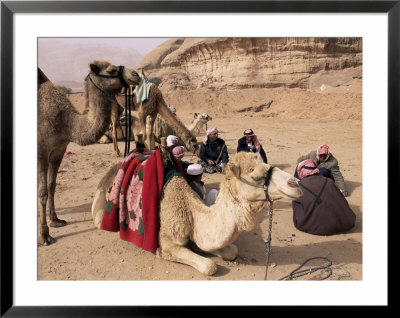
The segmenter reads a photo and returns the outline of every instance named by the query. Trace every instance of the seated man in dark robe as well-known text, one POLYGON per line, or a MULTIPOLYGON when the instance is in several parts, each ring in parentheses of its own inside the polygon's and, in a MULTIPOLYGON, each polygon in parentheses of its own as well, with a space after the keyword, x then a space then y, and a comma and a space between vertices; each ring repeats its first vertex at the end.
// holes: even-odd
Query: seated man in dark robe
POLYGON ((201 159, 197 162, 202 165, 207 173, 223 172, 225 165, 229 162, 229 157, 226 145, 224 140, 218 137, 218 131, 216 127, 212 127, 206 131, 206 135, 201 144, 199 157, 201 159))
POLYGON ((261 157, 262 158, 264 163, 268 163, 268 162, 265 151, 264 150, 256 135, 254 133, 252 129, 248 129, 243 132, 243 137, 238 140, 237 152, 243 151, 250 152, 258 153, 261 157))

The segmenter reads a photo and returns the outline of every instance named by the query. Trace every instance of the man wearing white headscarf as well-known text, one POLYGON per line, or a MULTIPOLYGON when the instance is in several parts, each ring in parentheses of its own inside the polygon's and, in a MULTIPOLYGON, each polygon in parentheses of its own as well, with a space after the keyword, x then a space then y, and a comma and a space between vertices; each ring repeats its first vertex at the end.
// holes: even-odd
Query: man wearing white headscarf
POLYGON ((179 138, 176 136, 172 135, 168 135, 166 140, 167 144, 167 148, 168 146, 171 150, 172 149, 174 145, 175 146, 179 145, 179 138))
POLYGON ((229 159, 227 148, 224 140, 218 137, 218 130, 216 127, 212 127, 207 130, 206 135, 201 144, 199 157, 200 157, 199 163, 204 167, 205 172, 211 173, 218 172, 222 172, 229 159))
POLYGON ((202 180, 202 176, 204 171, 203 167, 199 164, 190 164, 187 169, 187 181, 190 186, 199 196, 207 206, 214 204, 218 194, 218 190, 212 188, 207 194, 204 184, 202 180))

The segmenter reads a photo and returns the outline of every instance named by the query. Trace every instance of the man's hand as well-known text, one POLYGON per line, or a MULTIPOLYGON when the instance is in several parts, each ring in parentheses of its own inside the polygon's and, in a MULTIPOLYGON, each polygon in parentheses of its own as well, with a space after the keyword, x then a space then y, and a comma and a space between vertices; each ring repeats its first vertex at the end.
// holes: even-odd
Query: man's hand
POLYGON ((346 197, 348 196, 348 192, 346 191, 342 191, 341 189, 341 192, 345 198, 346 197))
POLYGON ((213 166, 215 164, 212 160, 208 160, 208 165, 213 166))

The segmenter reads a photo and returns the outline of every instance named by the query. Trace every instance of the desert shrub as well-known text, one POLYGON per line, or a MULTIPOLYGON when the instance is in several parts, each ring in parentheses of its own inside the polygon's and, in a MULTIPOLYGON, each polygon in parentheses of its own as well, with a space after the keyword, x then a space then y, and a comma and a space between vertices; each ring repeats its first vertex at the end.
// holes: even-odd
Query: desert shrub
POLYGON ((161 78, 157 77, 151 77, 153 78, 149 78, 149 81, 153 83, 158 86, 160 86, 158 85, 162 82, 161 78))
POLYGON ((58 86, 59 89, 63 90, 66 94, 70 94, 72 91, 72 89, 64 86, 58 86))

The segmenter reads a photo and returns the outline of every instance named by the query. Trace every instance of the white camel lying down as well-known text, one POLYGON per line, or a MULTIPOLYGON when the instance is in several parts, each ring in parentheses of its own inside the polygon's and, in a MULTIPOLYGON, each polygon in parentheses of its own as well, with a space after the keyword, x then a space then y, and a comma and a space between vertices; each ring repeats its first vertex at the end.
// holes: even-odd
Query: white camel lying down
MULTIPOLYGON (((253 229, 261 212, 267 212, 268 203, 263 187, 267 173, 271 166, 263 163, 262 159, 256 154, 245 152, 238 152, 227 165, 225 174, 220 186, 220 192, 214 205, 207 207, 182 177, 173 177, 166 186, 164 190, 164 196, 160 206, 160 226, 158 255, 165 259, 190 265, 205 275, 213 275, 217 270, 217 265, 211 259, 201 256, 188 247, 193 244, 201 250, 221 257, 225 260, 234 260, 238 253, 238 249, 233 243, 242 231, 249 231, 253 229), (250 185, 242 181, 241 178, 252 184, 250 185)), ((284 198, 295 200, 301 196, 302 192, 296 179, 289 174, 275 167, 272 172, 268 189, 268 194, 272 200, 278 200, 284 198)), ((92 212, 95 225, 99 228, 106 203, 107 190, 113 183, 117 168, 111 168, 104 178, 100 181, 92 207, 92 212)))

